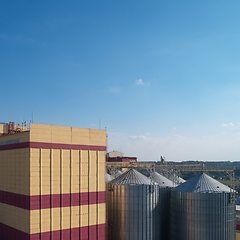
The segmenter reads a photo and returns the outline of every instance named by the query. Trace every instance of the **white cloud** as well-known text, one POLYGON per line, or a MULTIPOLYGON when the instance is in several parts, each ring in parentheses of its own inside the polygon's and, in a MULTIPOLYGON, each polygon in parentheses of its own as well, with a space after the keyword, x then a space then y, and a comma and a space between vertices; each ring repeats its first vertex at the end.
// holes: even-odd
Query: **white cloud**
POLYGON ((115 93, 120 93, 120 88, 118 87, 110 87, 109 90, 110 92, 115 93))
POLYGON ((176 130, 176 127, 173 127, 172 130, 176 130))
POLYGON ((215 136, 189 137, 180 135, 161 137, 153 137, 149 134, 150 135, 134 135, 130 136, 126 134, 108 132, 108 151, 117 150, 121 150, 127 156, 134 156, 138 157, 138 160, 158 160, 161 155, 166 157, 166 160, 180 161, 192 159, 197 160, 238 160, 239 158, 240 138, 239 134, 230 137, 223 131, 221 135, 215 136))
POLYGON ((230 122, 231 123, 223 123, 222 126, 225 127, 229 126, 234 127, 234 124, 230 122))
POLYGON ((138 85, 144 85, 144 83, 142 79, 138 79, 140 80, 136 80, 135 83, 138 85))
POLYGON ((132 140, 146 140, 146 136, 142 135, 138 136, 130 136, 129 139, 132 140))

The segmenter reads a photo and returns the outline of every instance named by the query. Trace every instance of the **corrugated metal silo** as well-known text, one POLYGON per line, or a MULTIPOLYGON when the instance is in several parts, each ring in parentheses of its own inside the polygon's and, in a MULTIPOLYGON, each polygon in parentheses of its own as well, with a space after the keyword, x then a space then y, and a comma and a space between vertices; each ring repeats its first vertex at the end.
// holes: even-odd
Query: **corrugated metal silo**
POLYGON ((156 172, 152 173, 152 178, 154 182, 158 183, 159 187, 159 202, 157 206, 157 210, 159 218, 159 226, 158 224, 160 237, 159 239, 164 240, 168 240, 170 235, 170 203, 171 193, 171 189, 176 186, 173 182, 162 175, 156 172))
POLYGON ((162 172, 162 176, 163 175, 167 178, 171 180, 173 182, 178 185, 187 181, 185 180, 179 176, 173 171, 168 171, 168 170, 164 172, 162 172))
POLYGON ((158 214, 156 212, 156 207, 158 203, 159 195, 159 189, 158 185, 152 182, 146 177, 134 169, 129 169, 129 170, 110 182, 109 181, 107 190, 108 214, 108 240, 159 240, 158 214))
POLYGON ((207 175, 202 173, 171 190, 171 240, 236 240, 235 223, 235 193, 228 187, 215 180, 207 175))
POLYGON ((119 170, 118 170, 112 174, 112 177, 115 178, 119 177, 122 173, 123 175, 123 172, 119 170))
POLYGON ((108 182, 114 179, 115 178, 111 177, 113 176, 107 173, 105 174, 106 178, 105 177, 106 181, 107 182, 108 182))

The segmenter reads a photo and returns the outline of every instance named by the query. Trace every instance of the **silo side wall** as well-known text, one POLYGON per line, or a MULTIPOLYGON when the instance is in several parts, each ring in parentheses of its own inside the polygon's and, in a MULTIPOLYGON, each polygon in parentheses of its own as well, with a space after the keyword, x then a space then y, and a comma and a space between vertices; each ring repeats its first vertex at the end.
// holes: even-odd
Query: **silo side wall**
POLYGON ((158 225, 159 221, 159 214, 156 213, 159 196, 158 192, 160 188, 156 185, 114 185, 108 184, 108 191, 107 195, 108 207, 108 240, 159 240, 159 229, 158 225))
POLYGON ((234 193, 197 193, 185 192, 171 191, 171 240, 211 240, 215 239, 220 240, 236 240, 235 225, 235 220, 236 216, 235 211, 235 198, 234 193))
POLYGON ((160 236, 159 240, 169 240, 170 238, 170 204, 171 192, 171 188, 167 187, 164 188, 160 187, 159 188, 159 201, 157 207, 158 218, 159 222, 158 225, 160 236))

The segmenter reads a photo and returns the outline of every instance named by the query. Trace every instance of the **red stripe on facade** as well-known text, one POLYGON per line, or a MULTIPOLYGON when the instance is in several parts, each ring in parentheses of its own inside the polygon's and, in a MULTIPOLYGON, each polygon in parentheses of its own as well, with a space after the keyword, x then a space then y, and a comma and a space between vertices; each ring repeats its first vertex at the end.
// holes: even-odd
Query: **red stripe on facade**
POLYGON ((21 142, 23 143, 19 143, 4 145, 0 146, 0 151, 3 150, 9 150, 25 148, 35 148, 52 149, 60 149, 85 150, 91 150, 102 151, 106 151, 106 146, 85 145, 67 144, 51 143, 39 142, 21 142))
POLYGON ((0 146, 0 151, 3 150, 10 150, 24 148, 29 148, 30 145, 29 142, 23 142, 21 143, 17 143, 5 145, 0 146))
POLYGON ((3 191, 0 191, 0 202, 6 204, 28 210, 34 210, 51 208, 66 207, 84 205, 106 203, 105 191, 97 192, 92 192, 65 194, 38 195, 30 196, 3 191))
POLYGON ((85 239, 98 240, 104 240, 106 239, 105 230, 105 224, 102 224, 84 227, 74 228, 55 231, 41 233, 31 234, 26 233, 11 227, 2 223, 0 223, 0 239, 3 240, 81 240, 85 239), (97 234, 94 234, 96 230, 97 234))
POLYGON ((238 224, 236 224, 236 230, 239 230, 240 232, 240 225, 238 224))

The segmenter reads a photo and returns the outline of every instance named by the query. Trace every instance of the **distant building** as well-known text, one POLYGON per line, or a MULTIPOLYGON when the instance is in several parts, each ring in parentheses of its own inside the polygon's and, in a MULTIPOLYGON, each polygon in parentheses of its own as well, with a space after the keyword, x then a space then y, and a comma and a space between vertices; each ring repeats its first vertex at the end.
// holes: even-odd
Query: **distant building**
POLYGON ((107 153, 106 157, 106 161, 109 162, 126 162, 137 163, 137 157, 133 157, 123 156, 125 155, 121 152, 119 151, 115 151, 114 149, 114 151, 107 153))

